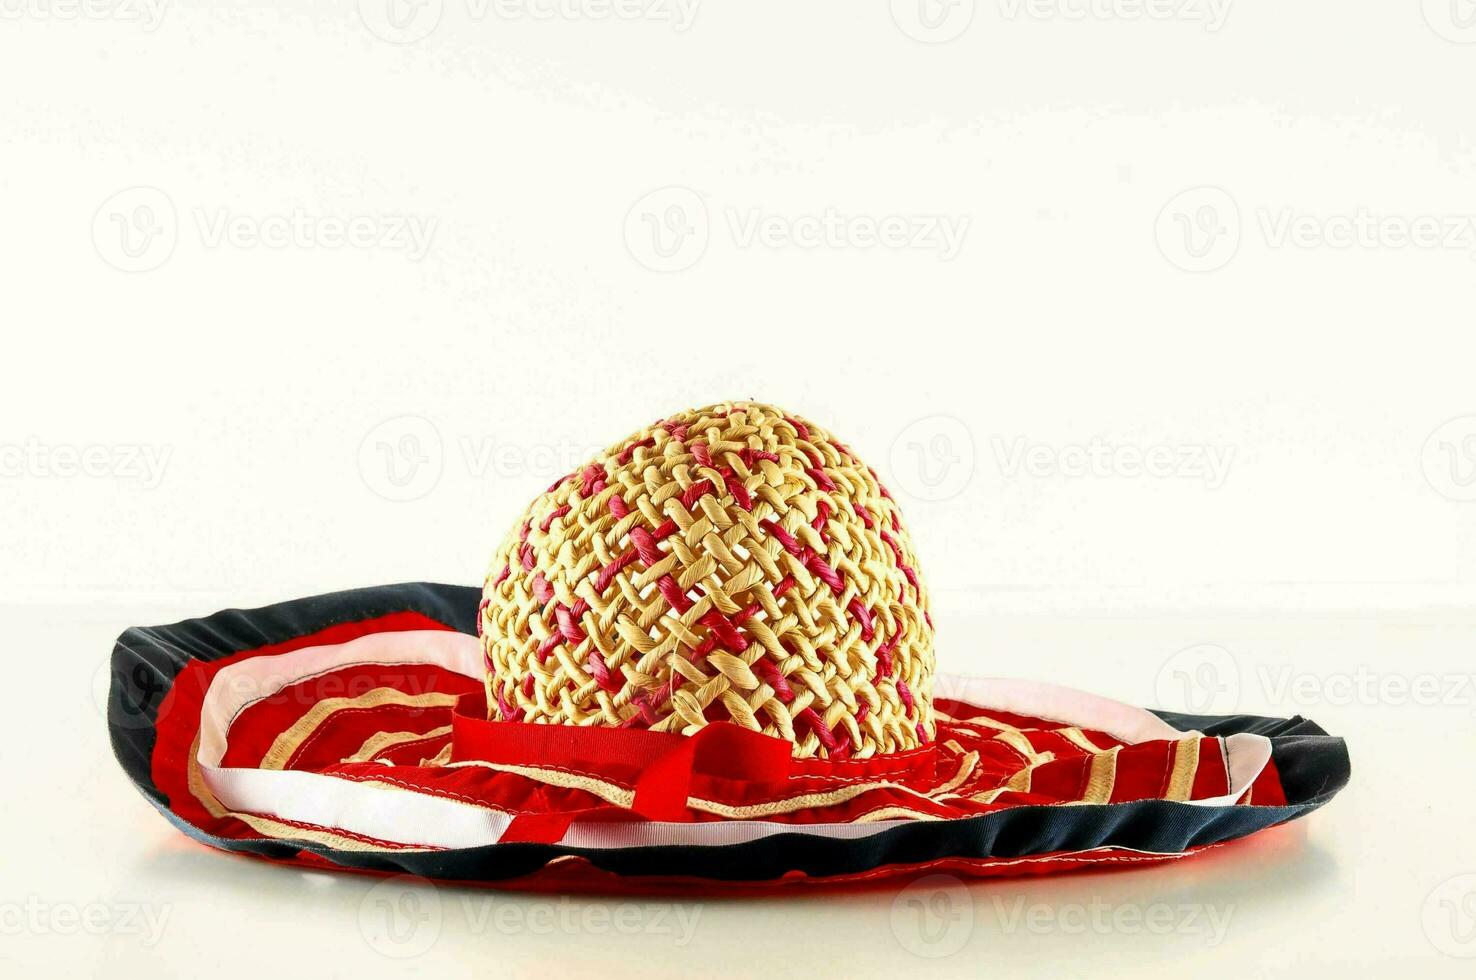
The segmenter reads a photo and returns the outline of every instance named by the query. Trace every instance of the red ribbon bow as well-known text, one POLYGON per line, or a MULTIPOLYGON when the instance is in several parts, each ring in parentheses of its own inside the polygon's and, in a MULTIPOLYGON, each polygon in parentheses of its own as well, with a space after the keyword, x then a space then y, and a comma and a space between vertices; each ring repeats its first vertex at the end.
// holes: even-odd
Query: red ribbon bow
POLYGON ((468 695, 459 700, 453 715, 452 760, 563 769, 594 774, 618 785, 634 788, 634 797, 628 809, 607 805, 570 812, 517 814, 500 841, 556 843, 576 818, 623 813, 654 821, 691 822, 694 814, 686 807, 695 774, 761 784, 781 784, 793 772, 792 743, 726 722, 712 723, 690 736, 639 729, 533 724, 487 720, 481 695, 468 695))

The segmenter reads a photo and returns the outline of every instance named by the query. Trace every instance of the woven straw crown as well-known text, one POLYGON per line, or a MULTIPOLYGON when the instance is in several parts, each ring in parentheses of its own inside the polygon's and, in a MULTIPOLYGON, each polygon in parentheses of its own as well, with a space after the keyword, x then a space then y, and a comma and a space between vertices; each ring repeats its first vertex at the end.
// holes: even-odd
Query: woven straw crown
POLYGON ((932 739, 933 634, 925 591, 897 505, 869 468, 821 428, 771 406, 743 401, 678 413, 616 444, 539 496, 514 527, 491 564, 479 621, 486 658, 489 717, 536 723, 637 727, 689 734, 712 721, 727 721, 790 740, 796 757, 862 757, 914 748, 932 739))

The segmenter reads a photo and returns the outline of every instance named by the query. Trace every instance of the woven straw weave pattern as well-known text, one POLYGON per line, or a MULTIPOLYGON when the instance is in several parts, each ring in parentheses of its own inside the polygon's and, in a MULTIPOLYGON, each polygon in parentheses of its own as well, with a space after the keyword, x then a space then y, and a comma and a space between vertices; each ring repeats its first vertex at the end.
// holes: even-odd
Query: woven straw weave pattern
POLYGON ((933 634, 927 599, 898 507, 872 471, 824 430, 771 406, 742 401, 683 412, 636 433, 561 480, 534 501, 498 551, 489 571, 479 623, 486 657, 489 716, 538 723, 640 727, 689 734, 711 721, 725 720, 791 740, 797 757, 862 757, 917 747, 932 739, 933 634))

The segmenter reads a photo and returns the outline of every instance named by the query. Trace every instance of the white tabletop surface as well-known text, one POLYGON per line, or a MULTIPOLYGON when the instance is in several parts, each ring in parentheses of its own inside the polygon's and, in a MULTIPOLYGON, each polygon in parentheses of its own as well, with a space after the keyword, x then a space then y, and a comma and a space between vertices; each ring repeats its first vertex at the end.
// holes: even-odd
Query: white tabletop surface
POLYGON ((961 667, 1011 667, 1138 703, 1153 703, 1159 671, 1184 668, 1183 649, 1207 663, 1226 653, 1239 674, 1218 691, 1248 711, 1306 714, 1349 740, 1355 778, 1347 791, 1311 817, 1196 859, 1140 870, 967 883, 944 877, 870 890, 733 899, 569 897, 520 894, 287 868, 212 851, 176 833, 130 786, 111 756, 99 707, 104 659, 122 626, 172 620, 179 608, 67 608, 52 606, 0 610, 12 662, 29 665, 8 701, 0 753, 10 781, 0 825, 5 837, 0 954, 9 976, 71 972, 131 976, 261 977, 280 970, 350 977, 395 972, 474 977, 629 976, 691 972, 717 976, 937 975, 1138 976, 1168 964, 1186 976, 1340 976, 1358 968, 1414 976, 1469 976, 1476 945, 1476 835, 1470 830, 1473 691, 1469 655, 1476 625, 1450 616, 1096 617, 945 616, 939 626, 961 667), (1447 705, 1405 704, 1398 681, 1438 676, 1447 705), (1358 695, 1358 676, 1373 678, 1371 699, 1358 695))

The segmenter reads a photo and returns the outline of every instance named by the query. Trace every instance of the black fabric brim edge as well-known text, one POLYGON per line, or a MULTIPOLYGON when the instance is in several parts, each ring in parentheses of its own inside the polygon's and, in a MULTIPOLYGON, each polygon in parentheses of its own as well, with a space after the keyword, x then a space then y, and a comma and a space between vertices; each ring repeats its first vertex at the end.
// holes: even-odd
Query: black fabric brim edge
POLYGON ((1288 802, 1283 806, 1208 807, 1165 801, 1059 807, 1020 807, 962 820, 917 822, 856 841, 787 833, 745 843, 716 846, 661 846, 602 849, 519 843, 428 852, 339 850, 307 841, 221 838, 205 832, 173 813, 151 776, 157 710, 165 693, 190 659, 211 661, 242 651, 280 643, 336 625, 411 611, 465 633, 474 633, 480 591, 472 587, 409 583, 338 592, 249 610, 232 609, 166 626, 129 628, 119 637, 112 656, 108 722, 114 754, 135 787, 183 833, 214 848, 286 860, 308 851, 346 868, 388 873, 405 873, 451 881, 501 881, 531 874, 558 857, 575 855, 602 870, 625 876, 693 877, 718 881, 772 881, 794 871, 816 878, 862 873, 882 866, 918 864, 941 859, 1015 858, 1111 847, 1167 855, 1239 838, 1300 817, 1324 805, 1349 782, 1350 764, 1345 743, 1304 718, 1283 719, 1252 716, 1203 716, 1156 712, 1173 726, 1220 736, 1249 731, 1269 737, 1288 802))

